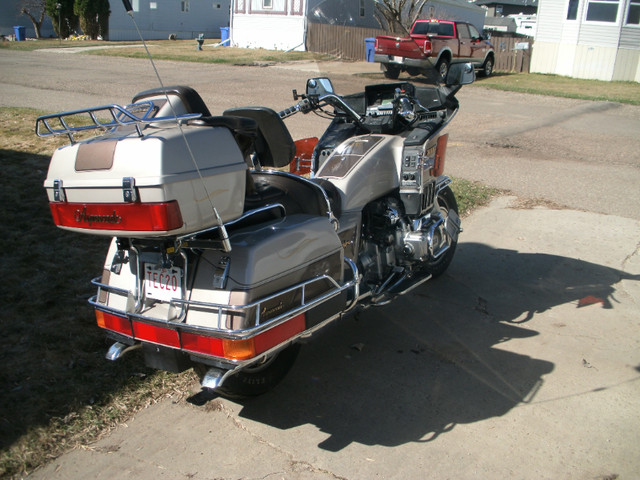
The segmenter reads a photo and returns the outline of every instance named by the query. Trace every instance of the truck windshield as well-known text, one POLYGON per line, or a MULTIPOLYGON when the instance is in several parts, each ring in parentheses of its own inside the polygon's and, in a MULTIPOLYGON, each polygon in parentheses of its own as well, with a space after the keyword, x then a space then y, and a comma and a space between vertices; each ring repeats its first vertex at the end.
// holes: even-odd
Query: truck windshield
POLYGON ((415 25, 411 33, 415 35, 426 35, 447 36, 454 37, 453 24, 449 23, 429 22, 419 22, 415 24, 415 25))

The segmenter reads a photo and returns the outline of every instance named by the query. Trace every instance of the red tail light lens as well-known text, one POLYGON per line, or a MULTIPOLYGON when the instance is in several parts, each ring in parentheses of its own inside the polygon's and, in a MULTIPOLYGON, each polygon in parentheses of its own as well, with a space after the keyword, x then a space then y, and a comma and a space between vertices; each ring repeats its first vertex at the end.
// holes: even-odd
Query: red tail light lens
POLYGON ((240 340, 226 339, 208 336, 190 332, 179 332, 173 329, 134 320, 130 322, 128 318, 118 316, 96 309, 97 324, 101 327, 134 338, 139 341, 145 341, 191 352, 233 360, 247 360, 253 358, 290 339, 305 330, 305 315, 301 314, 285 322, 254 337, 240 340))
POLYGON ((118 316, 104 311, 96 310, 96 316, 97 324, 102 328, 114 331, 129 337, 133 337, 133 333, 131 325, 128 318, 118 316))
POLYGON ((424 53, 427 55, 431 54, 432 50, 432 45, 430 40, 426 40, 424 44, 424 53))
POLYGON ((58 226, 95 230, 146 231, 170 231, 182 227, 183 222, 179 206, 176 201, 157 203, 113 203, 105 204, 50 202, 50 206, 54 222, 58 226))
POLYGON ((180 341, 178 333, 176 330, 161 327, 154 325, 136 321, 133 321, 133 329, 136 340, 148 341, 153 343, 176 348, 180 348, 180 341))
POLYGON ((247 360, 267 351, 305 330, 305 315, 301 314, 280 325, 266 331, 252 338, 241 340, 224 339, 213 337, 209 337, 188 332, 183 332, 181 336, 183 349, 196 353, 216 356, 233 360, 247 360))

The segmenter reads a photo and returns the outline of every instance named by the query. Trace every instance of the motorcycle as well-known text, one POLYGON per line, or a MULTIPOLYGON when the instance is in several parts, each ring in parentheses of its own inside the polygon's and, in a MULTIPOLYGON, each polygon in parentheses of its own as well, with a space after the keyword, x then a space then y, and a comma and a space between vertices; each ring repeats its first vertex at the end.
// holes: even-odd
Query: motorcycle
POLYGON ((286 375, 299 351, 300 341, 332 322, 365 308, 384 305, 446 271, 453 258, 461 226, 450 178, 443 175, 448 134, 443 133, 458 110, 457 91, 476 78, 471 64, 453 64, 443 85, 426 86, 403 82, 369 85, 362 92, 339 96, 327 76, 308 79, 304 95, 294 91, 294 105, 279 112, 260 106, 227 109, 221 116, 212 116, 199 94, 189 87, 163 87, 138 93, 129 106, 109 105, 38 117, 35 130, 39 136, 66 135, 71 142, 53 153, 45 184, 54 223, 66 230, 112 237, 101 275, 92 281, 98 292, 89 301, 95 311, 97 323, 114 343, 105 356, 114 361, 133 350, 142 349, 147 366, 177 373, 194 367, 203 386, 226 396, 255 396, 269 391, 286 375), (293 141, 283 119, 313 112, 331 116, 331 123, 319 139, 293 141), (75 137, 99 129, 99 136, 80 140, 75 137))

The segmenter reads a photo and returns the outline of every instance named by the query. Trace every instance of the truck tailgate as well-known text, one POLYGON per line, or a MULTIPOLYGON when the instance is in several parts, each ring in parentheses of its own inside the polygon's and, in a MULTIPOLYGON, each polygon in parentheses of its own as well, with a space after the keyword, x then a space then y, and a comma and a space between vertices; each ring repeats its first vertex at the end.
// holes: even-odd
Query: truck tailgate
POLYGON ((419 59, 424 57, 422 50, 424 44, 424 40, 415 40, 412 38, 403 38, 383 35, 376 37, 375 52, 377 54, 389 55, 419 59))

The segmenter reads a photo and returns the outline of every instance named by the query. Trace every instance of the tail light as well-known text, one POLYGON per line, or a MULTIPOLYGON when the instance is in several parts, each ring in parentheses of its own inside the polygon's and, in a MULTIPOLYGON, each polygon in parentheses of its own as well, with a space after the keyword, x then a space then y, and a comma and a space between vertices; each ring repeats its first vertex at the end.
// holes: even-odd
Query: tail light
POLYGON ((424 46, 423 50, 425 55, 430 55, 432 52, 432 44, 430 40, 425 40, 424 46))
POLYGON ((112 314, 104 311, 96 310, 95 313, 98 326, 102 328, 120 333, 129 337, 133 337, 133 333, 131 324, 127 318, 112 314))
POLYGON ((247 360, 255 357, 288 340, 305 330, 306 314, 300 314, 281 324, 250 338, 238 340, 213 337, 197 333, 182 331, 136 320, 130 321, 129 318, 102 311, 95 310, 98 326, 135 339, 182 350, 192 353, 218 357, 236 361, 247 360))
POLYGON ((84 203, 50 202, 50 207, 55 225, 63 227, 69 227, 92 230, 146 231, 170 231, 182 227, 183 222, 178 202, 174 201, 155 203, 102 203, 98 204, 84 203))

